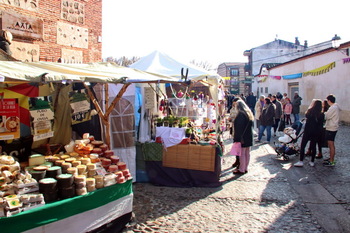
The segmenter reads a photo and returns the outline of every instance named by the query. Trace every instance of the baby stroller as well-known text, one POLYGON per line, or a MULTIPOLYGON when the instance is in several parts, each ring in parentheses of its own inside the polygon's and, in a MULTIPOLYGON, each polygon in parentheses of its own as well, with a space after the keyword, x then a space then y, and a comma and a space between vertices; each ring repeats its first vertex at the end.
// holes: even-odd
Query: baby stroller
POLYGON ((288 127, 283 130, 284 134, 284 135, 278 138, 279 144, 276 145, 276 142, 275 145, 275 150, 277 154, 277 157, 283 157, 283 160, 288 161, 290 157, 290 155, 294 155, 299 156, 300 154, 300 148, 298 144, 298 139, 303 135, 303 131, 302 133, 300 133, 302 129, 303 125, 303 123, 299 121, 294 123, 291 127, 288 127))

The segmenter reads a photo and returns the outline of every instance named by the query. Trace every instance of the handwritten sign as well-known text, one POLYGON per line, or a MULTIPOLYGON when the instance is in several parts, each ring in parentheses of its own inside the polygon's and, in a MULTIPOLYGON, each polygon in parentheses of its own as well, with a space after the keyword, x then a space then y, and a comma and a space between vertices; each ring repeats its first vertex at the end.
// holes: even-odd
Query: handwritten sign
POLYGON ((155 107, 155 94, 151 87, 145 87, 144 90, 145 108, 147 109, 151 109, 155 107))

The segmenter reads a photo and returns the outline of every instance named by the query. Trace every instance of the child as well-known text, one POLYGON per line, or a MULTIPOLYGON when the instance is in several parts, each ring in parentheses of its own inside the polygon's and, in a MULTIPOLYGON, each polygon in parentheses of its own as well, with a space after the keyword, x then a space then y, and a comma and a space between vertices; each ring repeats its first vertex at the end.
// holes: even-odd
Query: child
POLYGON ((285 124, 287 125, 292 124, 290 116, 292 112, 292 105, 290 100, 291 99, 287 97, 286 99, 286 103, 283 110, 284 112, 284 116, 285 124))

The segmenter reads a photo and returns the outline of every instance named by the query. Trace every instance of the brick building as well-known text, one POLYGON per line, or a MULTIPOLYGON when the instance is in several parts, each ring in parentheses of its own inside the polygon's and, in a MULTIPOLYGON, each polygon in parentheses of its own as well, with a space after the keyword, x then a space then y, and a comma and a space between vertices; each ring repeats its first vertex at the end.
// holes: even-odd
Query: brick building
POLYGON ((4 0, 0 0, 0 27, 11 32, 13 36, 13 40, 10 46, 13 58, 23 61, 43 61, 73 63, 79 63, 98 62, 102 61, 102 0, 4 0))
POLYGON ((231 94, 239 94, 248 95, 251 90, 251 82, 249 74, 247 71, 247 65, 246 63, 238 62, 227 62, 225 63, 221 63, 218 67, 217 72, 220 76, 225 77, 225 81, 224 85, 226 90, 231 94))

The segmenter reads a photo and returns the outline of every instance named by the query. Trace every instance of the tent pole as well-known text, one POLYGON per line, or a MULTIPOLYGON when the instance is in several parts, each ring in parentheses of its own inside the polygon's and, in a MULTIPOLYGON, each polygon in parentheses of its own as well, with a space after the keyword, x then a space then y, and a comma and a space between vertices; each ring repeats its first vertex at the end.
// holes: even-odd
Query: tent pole
POLYGON ((106 115, 109 116, 109 115, 112 111, 119 100, 121 99, 127 88, 131 83, 127 83, 123 85, 123 86, 111 104, 108 108, 106 112, 106 115))
MULTIPOLYGON (((106 112, 105 115, 105 137, 106 143, 111 150, 110 143, 110 126, 109 117, 109 113, 106 112)), ((104 86, 105 88, 105 110, 109 109, 109 84, 107 83, 106 82, 104 86)))

